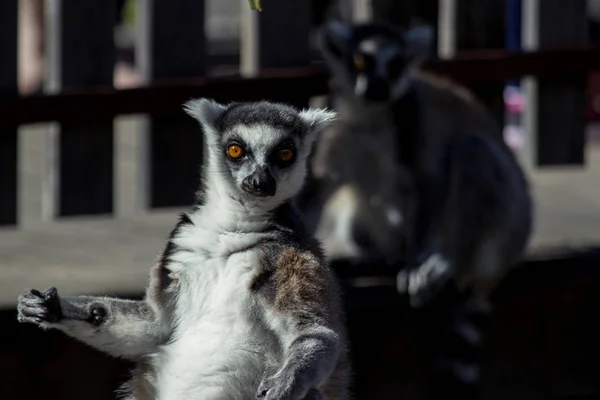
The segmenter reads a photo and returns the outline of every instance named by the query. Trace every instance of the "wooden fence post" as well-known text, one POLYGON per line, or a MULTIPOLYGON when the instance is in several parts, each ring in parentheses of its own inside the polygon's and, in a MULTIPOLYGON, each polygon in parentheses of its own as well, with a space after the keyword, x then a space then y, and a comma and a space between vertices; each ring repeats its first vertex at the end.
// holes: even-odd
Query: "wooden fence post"
MULTIPOLYGON (((455 55, 461 51, 474 50, 505 49, 505 0, 461 0, 457 2, 456 17, 456 46, 455 55)), ((504 125, 505 115, 504 94, 505 82, 493 82, 470 87, 473 91, 484 103, 495 117, 501 129, 504 125)))
MULTIPOLYGON (((116 18, 116 2, 103 0, 49 0, 47 5, 55 12, 50 14, 48 33, 45 38, 49 54, 47 87, 53 90, 57 90, 96 85, 112 85, 115 60, 115 49, 113 41, 113 35, 116 18)), ((111 213, 113 208, 113 119, 91 120, 83 124, 61 124, 58 142, 59 191, 57 213, 62 216, 88 214, 111 213)))
POLYGON ((438 17, 437 52, 440 59, 448 59, 454 57, 456 52, 457 30, 457 0, 439 0, 438 17))
MULTIPOLYGON (((527 108, 524 118, 526 141, 523 163, 535 166, 583 165, 585 161, 585 119, 584 115, 586 75, 560 80, 548 80, 529 78, 524 78, 524 90, 527 100, 527 108)), ((586 44, 588 38, 586 7, 588 3, 584 0, 571 0, 567 2, 558 0, 523 0, 523 48, 527 51, 532 51, 586 44)))
MULTIPOLYGON (((242 20, 241 41, 241 72, 243 76, 250 77, 257 75, 262 69, 278 67, 295 67, 308 66, 311 60, 310 41, 310 1, 274 1, 264 4, 263 12, 251 11, 246 0, 239 0, 243 2, 241 16, 242 20)), ((299 107, 307 106, 309 99, 305 97, 299 97, 292 92, 288 95, 284 95, 285 101, 299 107)))
MULTIPOLYGON (((46 122, 33 125, 29 124, 20 126, 19 137, 19 155, 18 174, 19 184, 18 201, 19 207, 18 218, 20 227, 26 229, 48 222, 54 219, 58 213, 59 194, 59 150, 60 124, 53 122, 46 122)), ((39 2, 35 1, 20 2, 26 7, 34 8, 36 3, 42 5, 40 16, 43 24, 39 27, 40 41, 44 50, 45 74, 40 83, 40 89, 46 93, 58 93, 60 89, 60 80, 61 69, 54 66, 60 66, 60 46, 61 3, 56 1, 39 2)), ((22 14, 19 21, 25 25, 19 27, 20 33, 27 29, 37 22, 33 15, 22 14), (27 16, 34 21, 26 21, 27 16)), ((33 13, 33 9, 28 12, 33 13)))
MULTIPOLYGON (((136 63, 142 71, 144 80, 149 84, 157 79, 174 77, 183 78, 203 76, 206 71, 205 0, 138 0, 136 12, 141 33, 136 63)), ((198 124, 182 112, 171 116, 148 116, 141 129, 146 132, 148 169, 151 175, 148 177, 149 207, 161 207, 188 206, 193 202, 198 183, 199 169, 202 162, 203 140, 201 129, 198 124)))
POLYGON ((372 16, 373 20, 379 23, 386 23, 391 24, 405 28, 409 25, 412 19, 418 14, 417 7, 417 3, 422 3, 429 0, 406 0, 402 1, 390 0, 371 0, 372 16))
POLYGON ((352 3, 353 21, 356 23, 363 23, 371 21, 374 19, 374 0, 352 0, 353 5, 352 3))
POLYGON ((456 15, 457 21, 456 25, 457 29, 457 51, 479 49, 505 49, 505 20, 506 0, 459 0, 457 3, 456 15))
MULTIPOLYGON (((0 56, 2 60, 0 64, 0 97, 14 97, 18 96, 17 75, 18 45, 18 0, 1 0, 0 5, 0 56)), ((17 126, 0 129, 0 169, 1 173, 0 184, 0 225, 7 224, 15 224, 17 219, 17 126)))

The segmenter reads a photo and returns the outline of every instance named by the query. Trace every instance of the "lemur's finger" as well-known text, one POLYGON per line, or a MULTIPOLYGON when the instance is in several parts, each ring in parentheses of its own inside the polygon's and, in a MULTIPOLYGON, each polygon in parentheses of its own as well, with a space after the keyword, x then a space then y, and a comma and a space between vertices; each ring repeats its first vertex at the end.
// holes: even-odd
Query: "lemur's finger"
POLYGON ((43 298, 42 294, 38 291, 34 289, 30 289, 24 292, 19 295, 18 300, 19 302, 25 299, 30 298, 36 298, 43 299, 43 298))
POLYGON ((37 318, 44 319, 48 316, 48 310, 44 307, 23 307, 18 310, 18 314, 21 315, 25 317, 33 317, 37 318))
POLYGON ((408 272, 406 269, 402 269, 402 270, 398 272, 396 280, 397 280, 396 283, 398 292, 402 294, 406 294, 408 290, 408 272))
POLYGON ((37 306, 42 306, 46 303, 44 299, 40 297, 30 296, 24 296, 19 300, 19 304, 21 304, 34 307, 37 306))
POLYGON ((23 323, 28 323, 39 324, 43 322, 42 318, 38 317, 34 317, 26 316, 22 314, 18 314, 17 318, 18 322, 23 323))
POLYGON ((56 288, 54 287, 49 287, 43 294, 42 292, 42 297, 47 300, 53 299, 59 296, 56 288))
POLYGON ((410 297, 410 302, 413 307, 421 307, 435 296, 441 290, 451 277, 452 273, 450 265, 444 257, 434 253, 418 268, 410 272, 408 278, 408 289, 410 297))

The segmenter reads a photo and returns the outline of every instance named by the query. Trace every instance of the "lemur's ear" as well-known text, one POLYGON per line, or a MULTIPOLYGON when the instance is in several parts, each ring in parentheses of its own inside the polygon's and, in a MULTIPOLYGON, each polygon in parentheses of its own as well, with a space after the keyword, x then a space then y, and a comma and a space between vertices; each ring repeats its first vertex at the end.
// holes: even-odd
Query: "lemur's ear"
POLYGON ((219 103, 211 99, 203 98, 198 99, 194 99, 186 102, 183 106, 184 111, 200 123, 204 129, 205 134, 209 135, 217 133, 217 128, 215 124, 218 118, 227 110, 227 106, 219 103))
POLYGON ((340 21, 334 20, 330 20, 324 24, 318 33, 319 50, 323 53, 325 57, 338 59, 342 57, 343 54, 347 52, 349 44, 352 39, 352 30, 350 26, 340 21))
POLYGON ((406 44, 407 56, 411 61, 413 60, 420 63, 431 55, 434 36, 433 28, 429 25, 425 24, 419 24, 403 32, 404 40, 406 44))
POLYGON ((333 111, 326 109, 311 108, 300 111, 299 115, 304 122, 307 128, 307 138, 312 141, 314 141, 320 132, 332 124, 337 119, 337 114, 333 111))

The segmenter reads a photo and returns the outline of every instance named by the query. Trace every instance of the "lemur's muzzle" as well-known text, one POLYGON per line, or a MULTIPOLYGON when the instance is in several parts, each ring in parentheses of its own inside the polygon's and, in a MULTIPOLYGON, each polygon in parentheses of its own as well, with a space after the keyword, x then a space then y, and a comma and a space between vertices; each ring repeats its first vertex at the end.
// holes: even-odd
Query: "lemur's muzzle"
POLYGON ((389 82, 382 78, 374 76, 370 79, 362 90, 356 90, 356 95, 363 98, 368 101, 375 102, 384 102, 390 100, 390 91, 389 82))
POLYGON ((242 189, 247 193, 254 196, 263 197, 274 196, 276 192, 276 181, 272 175, 268 164, 263 166, 258 166, 254 172, 243 180, 242 185, 242 189))

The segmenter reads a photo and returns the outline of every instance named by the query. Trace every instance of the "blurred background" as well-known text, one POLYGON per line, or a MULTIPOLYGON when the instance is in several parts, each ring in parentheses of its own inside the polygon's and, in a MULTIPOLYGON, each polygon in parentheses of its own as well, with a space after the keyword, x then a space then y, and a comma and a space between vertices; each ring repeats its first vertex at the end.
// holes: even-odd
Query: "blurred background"
MULTIPOLYGON (((529 177, 536 202, 535 231, 524 265, 509 276, 498 292, 483 374, 485 399, 555 399, 600 398, 600 329, 596 327, 600 298, 600 0, 263 0, 263 13, 250 11, 247 0, 0 0, 0 336, 0 399, 113 399, 115 390, 128 376, 129 364, 106 356, 60 334, 17 323, 15 307, 18 294, 28 288, 56 286, 61 294, 103 294, 134 298, 142 297, 149 271, 180 211, 192 203, 202 156, 202 135, 193 121, 182 113, 180 104, 192 97, 212 97, 220 101, 269 99, 303 106, 324 104, 329 93, 328 76, 315 42, 315 31, 328 16, 340 14, 355 21, 388 22, 405 28, 425 23, 434 29, 435 39, 426 69, 467 85, 487 105, 504 129, 506 141, 518 156, 529 177)), ((394 289, 394 268, 340 260, 333 264, 344 282, 356 378, 356 399, 420 399, 427 384, 428 334, 394 289)))

